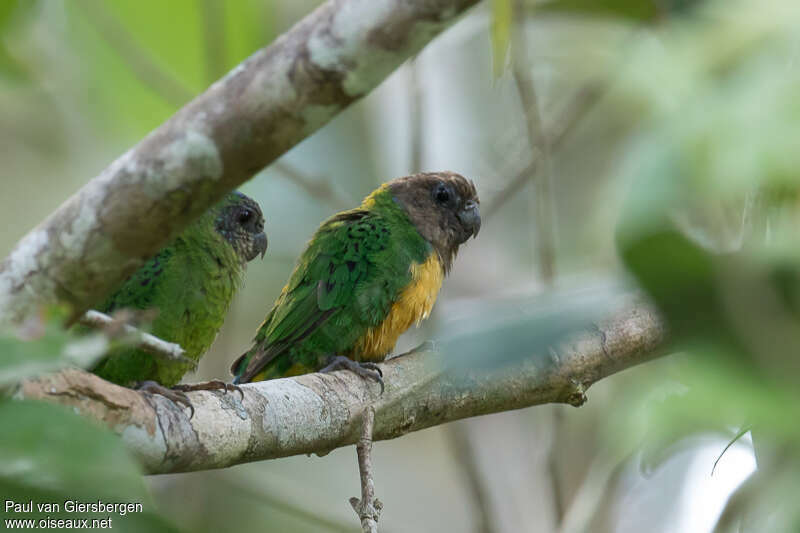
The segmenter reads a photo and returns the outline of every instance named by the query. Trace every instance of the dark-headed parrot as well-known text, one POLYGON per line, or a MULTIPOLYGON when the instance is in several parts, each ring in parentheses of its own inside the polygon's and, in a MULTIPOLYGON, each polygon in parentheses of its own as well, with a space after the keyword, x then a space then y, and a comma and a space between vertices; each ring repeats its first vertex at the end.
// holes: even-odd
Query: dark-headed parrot
POLYGON ((309 242, 290 278, 257 333, 252 347, 233 364, 234 383, 244 383, 311 372, 346 368, 384 384, 376 363, 383 360, 392 350, 399 336, 413 324, 417 324, 430 314, 445 276, 449 272, 460 245, 478 234, 481 224, 478 195, 474 183, 453 172, 432 172, 399 178, 386 183, 369 195, 359 207, 336 214, 323 223, 309 242))

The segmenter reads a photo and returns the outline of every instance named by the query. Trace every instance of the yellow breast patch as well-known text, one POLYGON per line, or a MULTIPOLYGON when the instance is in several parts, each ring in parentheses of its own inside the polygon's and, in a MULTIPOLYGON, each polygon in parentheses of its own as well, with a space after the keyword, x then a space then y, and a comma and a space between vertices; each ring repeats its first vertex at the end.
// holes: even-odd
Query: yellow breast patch
POLYGON ((444 273, 436 252, 432 252, 424 263, 413 263, 411 269, 412 280, 392 306, 385 320, 378 326, 370 329, 360 338, 349 355, 356 360, 382 360, 394 347, 399 336, 413 324, 417 324, 428 317, 433 307, 444 278, 444 273))

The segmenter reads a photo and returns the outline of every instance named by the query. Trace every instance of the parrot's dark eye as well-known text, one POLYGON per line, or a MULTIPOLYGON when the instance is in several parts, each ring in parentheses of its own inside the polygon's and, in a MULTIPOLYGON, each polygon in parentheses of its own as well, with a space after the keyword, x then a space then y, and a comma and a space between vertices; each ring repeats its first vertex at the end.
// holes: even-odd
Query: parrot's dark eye
POLYGON ((251 221, 254 215, 253 211, 249 209, 244 209, 239 212, 237 219, 240 224, 244 225, 251 221))
POLYGON ((444 184, 440 183, 435 187, 434 192, 434 197, 437 203, 443 205, 447 204, 450 200, 451 196, 450 192, 444 184))

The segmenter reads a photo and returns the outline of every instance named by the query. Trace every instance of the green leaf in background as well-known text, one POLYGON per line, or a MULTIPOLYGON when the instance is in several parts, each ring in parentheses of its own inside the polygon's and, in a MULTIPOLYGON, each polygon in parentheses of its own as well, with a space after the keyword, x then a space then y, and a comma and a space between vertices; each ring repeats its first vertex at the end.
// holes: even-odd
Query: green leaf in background
POLYGON ((20 327, 21 331, 0 333, 0 385, 14 383, 24 378, 57 370, 66 366, 75 365, 87 368, 109 350, 109 340, 101 333, 83 334, 74 330, 65 330, 63 326, 65 313, 55 308, 42 313, 37 317, 32 318, 20 327))
POLYGON ((647 50, 636 60, 636 78, 626 80, 620 85, 633 94, 653 94, 654 110, 650 124, 634 143, 626 167, 633 185, 619 224, 618 243, 625 264, 660 307, 672 327, 676 343, 709 342, 729 356, 750 361, 777 377, 800 372, 791 348, 800 344, 800 324, 797 320, 796 288, 800 277, 800 241, 797 237, 800 156, 792 132, 800 121, 800 73, 784 66, 795 56, 793 32, 799 17, 788 5, 777 1, 766 15, 754 6, 748 16, 729 16, 730 3, 709 5, 705 14, 714 24, 670 28, 661 36, 662 46, 647 50), (746 220, 763 218, 771 214, 761 233, 745 243, 746 220), (745 201, 750 196, 761 198, 767 209, 757 210, 745 201), (666 72, 671 76, 654 84, 643 76, 666 72), (665 91, 671 96, 669 101, 661 100, 665 91))
POLYGON ((10 81, 19 82, 29 81, 29 74, 23 63, 19 62, 16 58, 9 54, 7 48, 0 39, 0 77, 10 81))
POLYGON ((15 17, 23 10, 29 10, 36 6, 36 1, 32 0, 27 1, 17 0, 3 0, 0 4, 0 37, 2 37, 9 28, 15 17))
POLYGON ((220 2, 200 0, 175 0, 168 2, 152 0, 124 0, 112 2, 91 0, 84 2, 70 2, 65 4, 70 23, 70 34, 91 79, 87 82, 93 95, 90 107, 105 128, 133 143, 165 120, 181 106, 206 89, 211 82, 271 40, 275 32, 270 15, 270 3, 251 0, 235 2, 220 2))
POLYGON ((490 32, 492 47, 492 64, 494 77, 499 78, 503 73, 505 68, 511 40, 512 18, 513 9, 512 0, 492 0, 491 4, 492 8, 490 32))
POLYGON ((621 426, 609 427, 608 441, 627 440, 626 446, 645 445, 643 462, 656 465, 688 438, 713 432, 731 438, 741 427, 752 427, 754 448, 759 456, 759 472, 769 477, 768 489, 753 495, 747 504, 762 508, 759 514, 743 511, 748 518, 758 517, 758 528, 744 530, 797 531, 764 523, 769 514, 797 522, 798 514, 791 495, 797 492, 797 480, 783 474, 798 471, 800 396, 798 392, 800 332, 800 173, 800 159, 795 132, 800 121, 800 71, 793 67, 796 55, 796 32, 800 19, 795 2, 781 0, 762 5, 746 2, 709 2, 696 9, 703 16, 662 28, 657 43, 637 49, 630 74, 618 85, 629 101, 649 102, 650 115, 628 150, 623 172, 632 185, 618 226, 617 241, 623 263, 665 315, 673 348, 684 352, 669 362, 671 372, 641 383, 620 400, 620 409, 638 406, 621 426))
POLYGON ((0 404, 0 427, 5 428, 0 434, 0 490, 4 499, 24 503, 33 502, 32 512, 15 512, 2 508, 2 519, 90 519, 105 519, 111 516, 111 527, 115 530, 135 532, 143 531, 164 532, 177 530, 154 513, 154 505, 145 485, 139 468, 124 448, 118 437, 66 408, 41 402, 4 400, 0 404), (117 512, 67 512, 63 503, 68 500, 90 503, 125 503, 142 504, 142 512, 127 512, 123 515, 117 512), (39 503, 59 503, 61 512, 36 508, 39 503))
POLYGON ((700 4, 701 0, 606 0, 601 2, 590 0, 545 0, 536 4, 536 9, 545 12, 560 12, 590 16, 615 16, 642 22, 650 22, 658 20, 670 14, 682 12, 696 4, 700 4))
POLYGON ((2 0, 0 4, 0 77, 14 82, 29 81, 30 77, 26 66, 9 52, 7 41, 7 36, 20 25, 29 20, 29 15, 37 6, 37 2, 33 0, 26 1, 18 0, 2 0))

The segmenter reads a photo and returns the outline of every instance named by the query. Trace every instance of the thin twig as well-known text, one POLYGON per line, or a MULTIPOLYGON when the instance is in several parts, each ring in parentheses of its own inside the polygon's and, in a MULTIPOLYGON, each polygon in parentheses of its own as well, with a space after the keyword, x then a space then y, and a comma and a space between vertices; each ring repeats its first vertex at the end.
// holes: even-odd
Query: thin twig
POLYGON ((374 482, 372 472, 372 461, 371 454, 375 411, 373 405, 365 407, 363 418, 362 433, 356 447, 357 451, 361 489, 361 498, 354 497, 350 498, 349 502, 361 521, 362 531, 366 533, 378 533, 377 523, 383 507, 383 503, 374 496, 374 482))
POLYGON ((323 515, 314 511, 306 505, 296 504, 278 495, 278 491, 269 489, 242 481, 239 476, 234 477, 229 475, 222 476, 214 476, 214 484, 222 483, 227 484, 230 489, 236 493, 259 503, 267 506, 315 526, 326 530, 347 533, 352 531, 352 525, 323 515))
POLYGON ((742 437, 751 430, 751 425, 746 423, 726 445, 721 452, 714 462, 712 466, 711 473, 712 477, 718 464, 721 459, 730 448, 734 444, 742 437))
POLYGON ((420 85, 419 66, 419 56, 409 63, 409 74, 410 124, 410 172, 414 173, 422 171, 425 144, 424 140, 423 121, 423 98, 420 85))
MULTIPOLYGON (((560 119, 556 122, 561 128, 551 134, 550 150, 557 150, 589 111, 605 93, 602 87, 594 82, 580 89, 562 113, 560 119)), ((537 174, 541 160, 537 157, 488 202, 486 208, 482 210, 484 219, 491 217, 504 206, 507 201, 514 197, 519 190, 531 179, 537 174)))
POLYGON ((474 512, 477 519, 476 532, 485 533, 493 533, 497 530, 494 526, 495 522, 492 518, 492 512, 489 494, 489 489, 484 481, 478 466, 475 449, 466 422, 457 422, 446 426, 447 434, 451 443, 451 448, 468 481, 467 485, 472 495, 472 500, 475 505, 474 512))
POLYGON ((513 31, 514 37, 514 46, 512 54, 512 73, 521 101, 531 148, 534 153, 539 150, 542 172, 535 180, 531 198, 534 222, 534 243, 537 253, 540 277, 549 286, 555 278, 555 226, 554 222, 555 202, 552 190, 554 175, 549 136, 543 127, 541 115, 541 107, 530 71, 530 64, 527 54, 527 41, 525 35, 525 26, 526 20, 523 0, 516 0, 514 4, 515 20, 513 31))
POLYGON ((588 531, 593 531, 592 526, 602 522, 603 518, 613 507, 614 499, 618 493, 617 488, 625 468, 631 459, 632 453, 619 450, 608 453, 600 453, 596 455, 582 481, 572 497, 569 506, 565 508, 565 512, 562 520, 557 529, 558 533, 582 533, 588 531))
POLYGON ((565 508, 561 478, 558 467, 559 459, 562 455, 562 451, 559 445, 559 440, 563 434, 563 409, 559 406, 555 406, 552 423, 552 438, 550 448, 547 455, 547 474, 551 487, 553 510, 556 527, 560 527, 564 517, 565 512, 565 508))
POLYGON ((133 339, 137 347, 151 354, 164 359, 195 363, 189 359, 185 357, 185 352, 179 344, 168 342, 122 322, 108 315, 95 310, 88 310, 79 320, 80 324, 92 328, 121 333, 125 336, 133 339))
POLYGON ((139 44, 121 21, 102 2, 95 0, 80 2, 74 4, 82 8, 83 13, 104 39, 127 64, 134 75, 145 85, 156 93, 167 102, 176 107, 181 107, 195 96, 195 91, 191 90, 181 81, 160 65, 150 53, 139 44))
POLYGON ((277 161, 271 166, 289 180, 293 182, 306 191, 309 195, 327 205, 338 211, 354 207, 354 202, 337 193, 336 189, 331 186, 330 181, 323 179, 313 179, 297 169, 281 161, 277 161))

